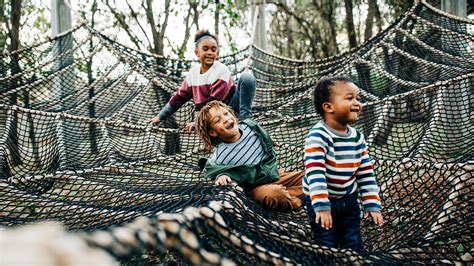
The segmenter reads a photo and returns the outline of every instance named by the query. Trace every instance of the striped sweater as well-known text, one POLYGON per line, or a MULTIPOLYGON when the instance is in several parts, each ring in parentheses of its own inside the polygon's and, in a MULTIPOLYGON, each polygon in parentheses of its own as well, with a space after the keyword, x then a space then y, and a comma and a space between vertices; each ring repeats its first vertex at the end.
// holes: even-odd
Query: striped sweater
POLYGON ((204 105, 213 100, 225 101, 231 98, 236 90, 236 86, 232 77, 229 69, 227 66, 216 60, 206 73, 202 74, 200 72, 201 64, 195 65, 189 72, 186 78, 182 83, 180 88, 170 99, 161 111, 158 116, 162 120, 166 119, 179 109, 184 104, 191 99, 193 99, 198 112, 204 105))
POLYGON ((222 143, 218 144, 214 152, 209 159, 211 163, 219 165, 256 165, 262 162, 267 154, 264 148, 264 145, 256 133, 250 129, 248 125, 241 123, 237 126, 241 132, 241 136, 240 139, 233 143, 222 143))
POLYGON ((378 194, 379 190, 375 178, 371 162, 368 154, 364 136, 357 130, 352 127, 348 126, 348 133, 343 134, 331 129, 322 119, 310 130, 305 143, 304 160, 306 173, 303 182, 303 192, 310 197, 312 205, 315 211, 330 211, 331 207, 330 198, 339 198, 347 194, 351 194, 357 191, 360 193, 363 206, 366 212, 373 211, 380 211, 381 207, 380 199, 378 194))

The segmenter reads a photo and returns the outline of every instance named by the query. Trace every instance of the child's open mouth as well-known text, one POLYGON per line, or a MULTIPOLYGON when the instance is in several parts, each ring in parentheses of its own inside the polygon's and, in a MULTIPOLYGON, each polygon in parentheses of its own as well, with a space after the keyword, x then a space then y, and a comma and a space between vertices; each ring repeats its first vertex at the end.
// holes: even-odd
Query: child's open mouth
POLYGON ((233 128, 234 126, 234 122, 230 122, 227 126, 226 129, 228 129, 228 130, 233 128))

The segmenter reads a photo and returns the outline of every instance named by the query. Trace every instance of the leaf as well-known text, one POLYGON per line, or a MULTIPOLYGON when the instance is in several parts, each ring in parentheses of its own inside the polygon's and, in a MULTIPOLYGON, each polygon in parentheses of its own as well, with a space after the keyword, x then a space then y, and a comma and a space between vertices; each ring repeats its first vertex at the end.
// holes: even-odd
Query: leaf
POLYGON ((465 250, 464 246, 460 243, 457 247, 456 250, 458 253, 463 254, 464 254, 465 250))

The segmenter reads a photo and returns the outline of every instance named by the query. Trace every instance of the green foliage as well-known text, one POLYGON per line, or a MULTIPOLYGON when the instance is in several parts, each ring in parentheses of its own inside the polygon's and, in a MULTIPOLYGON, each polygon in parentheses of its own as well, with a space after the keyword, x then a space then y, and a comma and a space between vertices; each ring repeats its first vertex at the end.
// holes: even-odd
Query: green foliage
POLYGON ((372 71, 370 74, 370 83, 372 87, 373 91, 371 93, 375 94, 376 95, 382 95, 388 86, 390 81, 389 78, 379 74, 372 71))
POLYGON ((462 244, 461 242, 460 245, 459 243, 456 249, 457 253, 461 254, 459 255, 464 255, 465 251, 465 249, 463 245, 462 244))

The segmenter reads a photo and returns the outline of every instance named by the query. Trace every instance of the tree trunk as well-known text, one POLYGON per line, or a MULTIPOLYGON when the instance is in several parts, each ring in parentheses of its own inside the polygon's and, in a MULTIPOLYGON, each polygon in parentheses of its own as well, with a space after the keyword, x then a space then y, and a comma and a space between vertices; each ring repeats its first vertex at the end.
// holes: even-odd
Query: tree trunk
POLYGON ((184 55, 186 51, 188 40, 189 42, 190 34, 190 29, 191 27, 189 22, 190 22, 192 12, 195 10, 193 6, 190 6, 189 10, 188 8, 188 13, 185 19, 185 35, 183 41, 181 45, 178 49, 178 54, 179 58, 184 58, 184 55))
POLYGON ((220 7, 219 0, 215 0, 215 3, 216 7, 214 11, 214 33, 216 37, 219 35, 219 23, 220 7))
POLYGON ((10 51, 13 51, 18 50, 19 46, 19 37, 20 23, 21 11, 22 1, 20 0, 11 0, 11 26, 12 28, 10 34, 11 34, 11 38, 10 51))
POLYGON ((381 32, 382 31, 383 23, 381 16, 381 14, 378 6, 376 1, 373 1, 375 14, 375 19, 377 27, 377 32, 381 32))
MULTIPOLYGON (((98 152, 97 137, 97 128, 95 123, 89 123, 89 135, 90 147, 91 153, 95 154, 98 152)), ((89 90, 89 100, 92 100, 95 95, 95 91, 94 86, 90 86, 94 81, 92 70, 93 56, 91 56, 87 63, 87 71, 89 90)), ((96 117, 95 101, 89 101, 88 112, 89 110, 89 117, 94 118, 96 117)), ((94 0, 92 6, 91 27, 94 28, 95 24, 95 14, 97 10, 97 2, 98 1, 94 0)), ((94 48, 92 37, 89 43, 89 53, 93 54, 92 53, 94 48)))
MULTIPOLYGON (((5 8, 5 2, 4 0, 0 0, 0 27, 4 28, 3 27, 4 22, 5 24, 6 19, 4 10, 5 8)), ((3 30, 4 29, 0 30, 0 54, 3 54, 6 44, 6 39, 7 37, 3 30)), ((0 67, 0 73, 2 74, 4 73, 3 64, 1 64, 0 67)))
POLYGON ((368 1, 368 14, 366 20, 364 35, 364 41, 365 41, 369 40, 372 36, 373 32, 372 33, 373 28, 373 24, 375 16, 376 11, 375 10, 376 1, 368 1))
MULTIPOLYGON (((11 29, 9 33, 11 42, 9 46, 9 51, 11 52, 19 49, 19 33, 20 29, 21 7, 22 5, 21 0, 11 0, 11 29)), ((12 143, 12 149, 16 149, 12 153, 12 165, 20 165, 22 161, 19 155, 20 154, 18 150, 19 147, 18 142, 18 116, 17 112, 14 112, 11 126, 8 137, 12 143)), ((13 54, 10 59, 10 67, 12 76, 21 71, 20 70, 18 54, 13 54)), ((18 87, 20 81, 17 77, 10 80, 9 89, 12 89, 18 87)), ((10 105, 17 105, 17 93, 13 93, 10 97, 10 105)))
POLYGON ((321 19, 321 25, 313 30, 317 30, 316 34, 320 34, 322 40, 321 47, 324 57, 328 57, 339 53, 339 50, 336 39, 336 34, 334 16, 334 5, 333 1, 329 1, 329 2, 313 0, 312 4, 316 9, 321 19))
POLYGON ((326 15, 324 16, 328 30, 329 34, 329 41, 328 45, 331 47, 330 52, 330 56, 334 55, 339 53, 339 47, 338 47, 336 38, 337 34, 335 27, 336 23, 335 19, 333 2, 331 0, 328 7, 328 8, 325 13, 326 15))
POLYGON ((166 28, 167 28, 168 20, 170 12, 170 0, 166 0, 165 3, 165 18, 163 23, 160 28, 160 31, 158 41, 157 53, 161 55, 164 55, 164 39, 166 28))
MULTIPOLYGON (((353 6, 352 0, 344 0, 346 13, 346 17, 345 22, 349 41, 349 45, 351 49, 357 47, 357 42, 355 29, 353 20, 353 16, 352 12, 353 6)), ((371 2, 373 1, 368 1, 371 2)))

